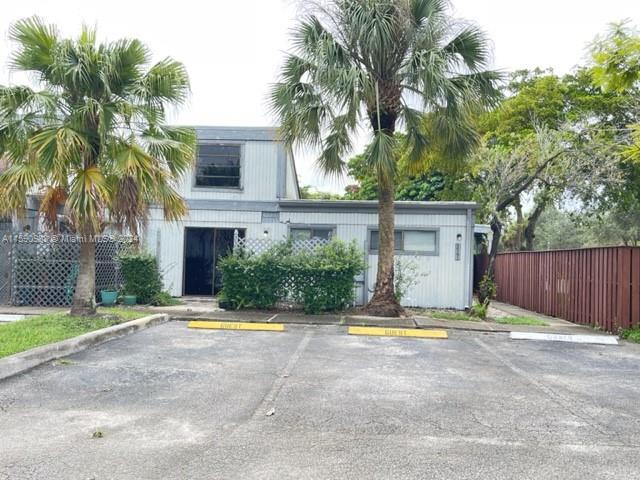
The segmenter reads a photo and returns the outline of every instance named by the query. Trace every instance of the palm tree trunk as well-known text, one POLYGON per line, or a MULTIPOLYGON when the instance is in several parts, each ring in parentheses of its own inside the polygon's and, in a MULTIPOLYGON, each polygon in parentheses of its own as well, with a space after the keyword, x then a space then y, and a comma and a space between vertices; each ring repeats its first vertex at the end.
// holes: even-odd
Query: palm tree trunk
POLYGON ((403 311, 395 296, 394 283, 394 183, 392 178, 384 178, 380 176, 378 180, 379 198, 379 219, 378 223, 379 229, 378 263, 375 289, 371 300, 364 309, 370 315, 396 317, 402 315, 403 311))
POLYGON ((80 247, 79 270, 72 302, 71 315, 78 316, 87 316, 96 314, 95 297, 95 258, 96 244, 90 239, 83 239, 80 247))

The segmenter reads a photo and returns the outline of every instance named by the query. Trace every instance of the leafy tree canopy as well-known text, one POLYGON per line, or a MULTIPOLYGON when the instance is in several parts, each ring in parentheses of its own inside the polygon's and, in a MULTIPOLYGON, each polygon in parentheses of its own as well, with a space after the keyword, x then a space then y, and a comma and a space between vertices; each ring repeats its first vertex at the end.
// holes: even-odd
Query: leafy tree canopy
POLYGON ((595 84, 607 91, 624 91, 637 85, 640 80, 640 32, 627 21, 611 25, 608 32, 603 36, 597 37, 593 43, 591 49, 592 60, 594 64, 593 69, 595 84))

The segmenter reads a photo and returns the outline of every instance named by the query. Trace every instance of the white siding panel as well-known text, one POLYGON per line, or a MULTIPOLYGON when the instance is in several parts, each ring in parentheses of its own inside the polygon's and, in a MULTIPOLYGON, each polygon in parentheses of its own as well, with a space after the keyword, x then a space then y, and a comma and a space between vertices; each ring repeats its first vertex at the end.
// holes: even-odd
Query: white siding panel
MULTIPOLYGON (((464 254, 465 239, 461 243, 461 255, 460 260, 455 260, 455 250, 456 236, 459 232, 464 235, 464 229, 440 227, 439 240, 439 254, 435 256, 422 256, 396 255, 397 261, 405 263, 409 262, 416 266, 417 283, 410 289, 402 300, 403 306, 409 306, 462 309, 466 307, 465 286, 467 279, 465 273, 465 261, 469 261, 464 254)), ((369 294, 368 299, 370 299, 375 285, 378 256, 370 253, 368 263, 369 267, 367 279, 369 294)))
POLYGON ((299 199, 299 193, 297 189, 297 182, 295 176, 296 174, 294 164, 294 160, 292 156, 288 154, 286 164, 285 192, 285 198, 290 199, 299 199))
MULTIPOLYGON (((404 306, 410 306, 463 309, 468 306, 465 297, 465 286, 467 281, 465 263, 471 261, 466 248, 466 214, 432 214, 428 215, 408 214, 396 214, 396 227, 417 227, 424 228, 433 227, 439 229, 439 253, 435 256, 419 256, 397 255, 401 262, 411 262, 416 265, 418 281, 402 302, 404 306), (460 243, 460 260, 455 260, 455 246, 458 233, 462 236, 460 243)), ((336 225, 337 237, 347 241, 355 240, 358 247, 365 250, 368 228, 377 226, 377 214, 367 213, 295 212, 281 212, 281 221, 293 224, 311 224, 336 225)), ((366 275, 369 300, 375 285, 377 266, 377 255, 367 255, 368 270, 366 275)))
POLYGON ((275 200, 277 197, 278 143, 265 141, 248 141, 244 143, 241 176, 242 190, 233 189, 199 188, 193 187, 194 179, 192 171, 181 179, 179 189, 182 196, 188 199, 244 200, 275 200))

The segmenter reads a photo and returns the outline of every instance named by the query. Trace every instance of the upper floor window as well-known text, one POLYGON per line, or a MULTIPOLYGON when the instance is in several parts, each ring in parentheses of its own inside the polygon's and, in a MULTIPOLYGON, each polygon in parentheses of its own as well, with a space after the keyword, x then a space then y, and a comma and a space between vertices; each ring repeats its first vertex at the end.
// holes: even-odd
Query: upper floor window
POLYGON ((198 148, 195 182, 195 186, 200 187, 217 187, 240 188, 241 158, 241 145, 237 144, 200 144, 198 148))
MULTIPOLYGON (((433 230, 396 230, 394 233, 394 247, 395 251, 400 252, 412 253, 426 255, 438 255, 438 238, 437 231, 433 230)), ((379 248, 379 232, 376 230, 370 230, 370 251, 377 252, 379 248)))

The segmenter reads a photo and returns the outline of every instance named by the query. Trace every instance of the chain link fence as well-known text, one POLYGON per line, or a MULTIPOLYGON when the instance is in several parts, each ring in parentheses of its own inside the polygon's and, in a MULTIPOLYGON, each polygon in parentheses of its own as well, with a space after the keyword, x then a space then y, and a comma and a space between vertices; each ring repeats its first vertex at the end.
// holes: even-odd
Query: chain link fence
MULTIPOLYGON (((48 236, 43 234, 21 234, 3 235, 0 250, 0 267, 8 268, 8 279, 0 297, 0 302, 8 303, 19 306, 70 306, 75 289, 79 268, 80 237, 65 235, 48 236)), ((132 242, 130 237, 105 235, 89 239, 96 243, 96 279, 95 284, 96 292, 106 288, 119 288, 122 282, 117 256, 124 249, 131 248, 132 242)))

